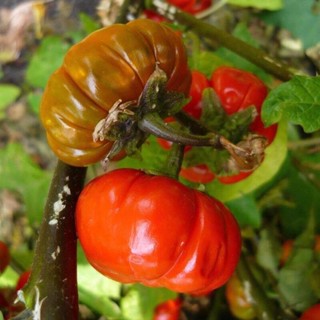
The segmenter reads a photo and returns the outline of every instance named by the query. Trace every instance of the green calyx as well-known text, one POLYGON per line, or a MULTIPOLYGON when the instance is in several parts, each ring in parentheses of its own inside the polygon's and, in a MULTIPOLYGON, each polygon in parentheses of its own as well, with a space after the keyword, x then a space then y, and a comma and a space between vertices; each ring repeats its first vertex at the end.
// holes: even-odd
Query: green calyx
POLYGON ((250 125, 257 115, 256 107, 252 106, 247 108, 230 115, 229 116, 223 108, 216 94, 212 88, 207 88, 203 91, 202 98, 202 114, 200 120, 206 123, 206 127, 210 130, 218 133, 234 143, 238 143, 248 133, 250 125))
POLYGON ((125 149, 126 153, 130 155, 136 152, 150 134, 175 142, 185 145, 187 144, 196 145, 213 145, 220 146, 217 137, 210 135, 204 136, 192 134, 180 129, 171 127, 162 120, 169 116, 176 114, 188 101, 182 93, 167 91, 167 75, 157 65, 155 70, 150 77, 137 101, 131 101, 123 102, 120 100, 116 102, 110 110, 108 115, 97 124, 93 134, 94 141, 101 141, 105 140, 114 141, 113 147, 105 158, 107 162, 117 155, 121 150, 125 149))
POLYGON ((104 160, 104 166, 117 155, 120 151, 124 150, 129 155, 135 154, 150 134, 180 145, 199 146, 209 146, 217 150, 226 150, 240 167, 249 170, 259 162, 260 153, 256 153, 252 148, 241 147, 232 143, 227 135, 231 127, 232 137, 236 136, 247 128, 252 120, 252 110, 242 112, 237 115, 237 118, 226 115, 216 99, 213 91, 207 91, 204 96, 205 112, 209 118, 213 120, 208 127, 204 127, 198 122, 180 111, 187 101, 182 93, 173 92, 167 91, 167 77, 164 71, 157 66, 155 70, 147 82, 138 100, 123 102, 120 100, 116 102, 110 110, 108 116, 97 124, 93 134, 94 141, 101 141, 105 140, 114 141, 114 144, 104 160), (181 124, 187 124, 180 127, 164 122, 164 118, 174 115, 181 124), (221 135, 220 132, 226 132, 226 136, 221 135), (201 132, 197 135, 193 132, 201 132))

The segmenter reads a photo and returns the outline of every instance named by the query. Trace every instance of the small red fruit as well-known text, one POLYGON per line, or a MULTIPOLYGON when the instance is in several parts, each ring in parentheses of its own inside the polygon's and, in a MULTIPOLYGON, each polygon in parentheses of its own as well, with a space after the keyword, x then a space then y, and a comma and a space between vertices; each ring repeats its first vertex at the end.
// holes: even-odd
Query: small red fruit
POLYGON ((320 303, 318 304, 316 304, 309 308, 304 312, 300 318, 300 320, 319 320, 320 318, 320 303))
POLYGON ((158 305, 155 309, 153 320, 178 320, 179 318, 182 303, 181 299, 177 298, 178 299, 174 299, 168 300, 158 305))
POLYGON ((29 279, 31 272, 30 270, 26 270, 28 271, 23 272, 20 276, 17 282, 16 287, 16 291, 23 289, 23 288, 27 283, 29 279))
POLYGON ((181 168, 180 172, 180 176, 184 178, 189 181, 197 183, 208 183, 214 180, 215 176, 214 174, 206 164, 201 164, 197 165, 185 168, 181 168))
POLYGON ((9 264, 10 260, 10 255, 9 250, 7 246, 4 242, 0 241, 0 273, 2 273, 6 268, 9 264))

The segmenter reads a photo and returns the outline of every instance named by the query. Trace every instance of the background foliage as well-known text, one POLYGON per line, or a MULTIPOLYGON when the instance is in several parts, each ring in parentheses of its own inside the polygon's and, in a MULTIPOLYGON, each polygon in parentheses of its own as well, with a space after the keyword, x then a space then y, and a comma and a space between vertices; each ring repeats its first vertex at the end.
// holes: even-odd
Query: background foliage
MULTIPOLYGON (((268 160, 248 179, 233 185, 222 185, 216 182, 206 185, 191 185, 217 197, 228 205, 242 226, 244 238, 255 244, 257 266, 278 284, 266 289, 270 295, 297 315, 311 305, 320 300, 319 257, 314 258, 312 236, 320 231, 320 167, 319 144, 320 112, 320 81, 318 77, 311 79, 305 76, 298 76, 286 83, 279 85, 278 81, 261 69, 226 49, 204 46, 194 34, 188 34, 185 42, 191 46, 190 67, 204 72, 208 77, 217 66, 227 64, 253 72, 273 88, 264 106, 263 115, 266 125, 281 121, 281 128, 274 144, 268 151, 268 160), (285 266, 280 268, 279 264, 281 245, 286 239, 294 239, 296 246, 291 258, 285 266)), ((44 132, 38 119, 41 96, 51 73, 60 66, 68 48, 101 25, 101 18, 83 12, 72 18, 76 21, 62 32, 59 28, 47 28, 41 39, 27 43, 17 60, 1 64, 0 89, 0 238, 10 244, 12 259, 11 265, 0 278, 0 288, 13 286, 22 271, 30 268, 35 240, 52 174, 56 160, 46 144, 44 132), (5 201, 4 192, 10 192, 15 206, 10 205, 5 201)), ((252 0, 228 0, 223 9, 209 17, 208 21, 228 29, 237 37, 255 46, 259 46, 306 73, 314 75, 317 70, 312 58, 306 59, 304 53, 313 49, 319 42, 320 15, 317 1, 281 0, 268 1, 252 0)), ((86 261, 79 250, 78 272, 80 301, 89 311, 89 319, 98 319, 101 315, 107 319, 152 320, 153 309, 157 304, 170 298, 176 297, 176 293, 163 289, 152 289, 137 285, 121 285, 98 274, 86 261)), ((139 156, 125 159, 116 165, 122 167, 134 167, 158 171, 165 157, 164 152, 152 137, 143 147, 139 156)), ((88 180, 101 172, 100 165, 89 167, 88 180)), ((226 317, 233 319, 229 312, 226 317)))

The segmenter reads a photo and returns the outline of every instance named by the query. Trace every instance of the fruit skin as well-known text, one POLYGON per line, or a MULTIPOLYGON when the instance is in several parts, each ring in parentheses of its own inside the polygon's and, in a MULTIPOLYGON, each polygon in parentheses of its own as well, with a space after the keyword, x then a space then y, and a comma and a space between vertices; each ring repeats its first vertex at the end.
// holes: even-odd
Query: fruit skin
POLYGON ((52 149, 59 159, 68 164, 75 166, 85 166, 103 159, 113 144, 107 140, 94 142, 92 136, 95 127, 100 120, 106 117, 110 108, 120 99, 124 102, 138 99, 148 79, 155 69, 157 64, 168 76, 168 90, 187 94, 191 83, 191 74, 188 66, 186 52, 181 37, 173 30, 166 26, 147 19, 137 19, 125 25, 117 24, 95 31, 68 51, 61 66, 50 78, 42 99, 40 113, 42 122, 46 130, 48 142, 52 149))
MULTIPOLYGON (((268 88, 258 77, 251 73, 237 68, 226 66, 221 66, 212 73, 210 81, 212 87, 215 91, 220 100, 222 106, 228 115, 231 115, 247 108, 251 106, 255 106, 257 113, 256 117, 248 129, 252 132, 264 136, 270 145, 275 137, 277 130, 277 124, 265 128, 261 118, 261 107, 268 93, 268 88)), ((219 176, 218 178, 221 183, 226 184, 232 184, 247 178, 253 171, 249 172, 242 172, 233 175, 219 176)))
MULTIPOLYGON (((168 0, 167 2, 179 8, 184 11, 189 13, 194 14, 198 13, 207 9, 210 7, 213 1, 211 0, 168 0)), ((152 10, 146 9, 143 12, 144 16, 147 18, 157 22, 164 22, 168 20, 163 16, 159 14, 152 10)))
POLYGON ((179 174, 180 176, 189 181, 197 183, 208 183, 214 180, 215 176, 214 174, 206 164, 200 164, 195 166, 187 167, 182 167, 179 174))
MULTIPOLYGON (((245 109, 251 106, 255 106, 257 113, 256 117, 248 129, 252 132, 261 135, 267 138, 268 144, 272 143, 277 131, 277 125, 273 125, 269 127, 265 128, 261 118, 261 108, 264 100, 268 93, 268 88, 261 80, 252 73, 232 67, 226 66, 221 66, 213 72, 209 81, 204 74, 196 70, 192 70, 192 80, 189 95, 192 99, 187 105, 183 107, 183 110, 196 119, 200 119, 202 111, 202 93, 204 89, 210 87, 214 89, 221 103, 221 105, 227 114, 230 115, 245 109)), ((200 164, 194 167, 182 168, 180 172, 181 176, 189 181, 196 183, 208 183, 214 180, 215 176, 223 184, 233 184, 245 179, 253 173, 253 171, 242 172, 226 175, 216 175, 204 164, 200 164)), ((170 142, 162 141, 158 139, 158 143, 165 149, 170 149, 170 142)))
POLYGON ((218 67, 212 74, 211 79, 211 85, 219 97, 225 111, 230 115, 243 109, 251 105, 255 105, 259 112, 262 104, 268 93, 268 90, 264 83, 252 73, 239 69, 227 66, 218 67))
POLYGON ((101 273, 117 281, 125 283, 140 282, 145 285, 153 287, 166 287, 174 291, 198 294, 210 291, 224 284, 234 271, 240 255, 241 239, 239 227, 231 212, 219 201, 200 192, 189 188, 175 180, 164 176, 154 176, 135 169, 119 169, 110 172, 91 181, 80 194, 76 209, 76 226, 79 239, 88 261, 101 273))
POLYGON ((227 301, 232 314, 239 319, 246 320, 256 319, 256 313, 252 304, 247 298, 245 293, 244 288, 236 274, 233 274, 229 280, 226 285, 226 290, 225 292, 227 301))
POLYGON ((24 272, 20 275, 16 284, 16 286, 15 290, 17 291, 23 289, 23 288, 27 283, 29 279, 31 272, 32 271, 28 270, 24 272))
POLYGON ((179 318, 182 303, 181 299, 177 298, 178 299, 171 299, 164 302, 160 304, 155 308, 153 320, 178 320, 179 318))
POLYGON ((4 271, 9 264, 10 260, 10 255, 9 250, 6 244, 2 241, 0 241, 0 274, 4 271))
POLYGON ((166 21, 166 18, 155 12, 149 9, 145 9, 143 12, 144 16, 147 18, 152 20, 156 22, 162 22, 166 21))
POLYGON ((191 99, 189 103, 185 106, 184 105, 183 110, 193 117, 197 119, 200 119, 202 112, 202 93, 204 89, 209 87, 210 85, 208 80, 204 74, 196 70, 191 71, 192 78, 191 85, 189 93, 191 99))
POLYGON ((300 318, 300 320, 319 320, 320 318, 320 303, 318 303, 309 308, 304 312, 300 318))
POLYGON ((257 116, 250 126, 250 131, 265 136, 268 140, 269 145, 273 140, 277 131, 277 125, 273 125, 269 127, 265 128, 261 118, 261 107, 268 93, 268 89, 266 86, 258 77, 251 73, 237 68, 226 66, 221 66, 213 72, 210 80, 212 88, 214 89, 220 100, 223 107, 227 114, 231 115, 244 109, 250 106, 255 106, 257 111, 257 116))
POLYGON ((246 178, 252 174, 253 172, 254 171, 249 171, 247 172, 240 172, 236 174, 232 175, 224 175, 218 176, 218 179, 221 183, 226 184, 232 184, 240 181, 246 178))
MULTIPOLYGON (((191 116, 197 119, 200 119, 202 112, 202 93, 205 88, 209 87, 209 82, 204 74, 194 69, 191 73, 191 85, 189 93, 189 97, 191 100, 182 109, 191 116)), ((158 143, 163 149, 167 150, 171 149, 172 142, 161 138, 157 138, 158 143)), ((165 119, 166 123, 175 122, 175 120, 172 116, 165 119)), ((185 152, 193 148, 190 146, 186 146, 185 152)))
POLYGON ((176 6, 182 10, 192 14, 195 14, 199 12, 203 11, 211 6, 212 2, 212 0, 167 0, 167 2, 171 4, 176 6))

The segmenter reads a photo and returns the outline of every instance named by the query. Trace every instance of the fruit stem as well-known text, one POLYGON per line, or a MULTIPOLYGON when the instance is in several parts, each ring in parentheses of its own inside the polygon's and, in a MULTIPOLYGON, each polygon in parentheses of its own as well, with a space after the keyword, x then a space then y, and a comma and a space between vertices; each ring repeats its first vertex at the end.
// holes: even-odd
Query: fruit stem
POLYGON ((78 168, 70 166, 58 160, 51 184, 49 192, 38 239, 36 243, 32 268, 31 276, 25 291, 26 298, 32 297, 37 293, 36 299, 32 299, 31 305, 34 315, 37 311, 42 320, 56 319, 65 320, 78 320, 78 303, 77 280, 77 256, 76 254, 77 242, 74 219, 74 213, 77 199, 83 186, 86 173, 86 168, 78 168))
POLYGON ((290 80, 298 71, 273 58, 262 50, 253 46, 214 26, 200 20, 189 14, 184 12, 169 4, 161 0, 154 0, 151 7, 160 14, 171 20, 174 20, 190 28, 194 32, 198 34, 202 37, 205 37, 209 39, 213 39, 225 47, 258 66, 281 80, 286 81, 290 80))
POLYGON ((211 146, 218 149, 223 149, 222 145, 220 141, 220 135, 213 133, 209 133, 206 135, 198 135, 182 131, 169 125, 156 113, 147 113, 138 123, 138 125, 141 130, 150 134, 152 134, 158 137, 175 143, 179 143, 184 145, 199 146, 211 146))
MULTIPOLYGON (((243 147, 234 144, 225 137, 213 132, 209 132, 205 135, 198 135, 183 131, 169 125, 156 113, 152 112, 144 115, 143 118, 138 121, 138 125, 139 129, 146 133, 155 135, 157 137, 179 144, 193 146, 210 146, 218 150, 224 150, 228 151, 236 165, 242 170, 253 170, 256 166, 260 164, 264 154, 264 149, 256 148, 256 146, 263 145, 263 140, 260 144, 254 143, 250 143, 247 147, 243 147)), ((264 140, 264 137, 257 136, 252 138, 251 142, 255 140, 260 141, 260 139, 264 140)))
POLYGON ((182 110, 173 115, 174 117, 177 121, 188 129, 194 134, 198 134, 203 135, 207 134, 210 130, 207 128, 200 122, 182 110))
POLYGON ((177 143, 173 143, 168 154, 166 161, 163 168, 160 172, 161 172, 161 174, 165 175, 177 180, 179 178, 179 174, 183 160, 184 152, 184 145, 179 144, 177 143))

